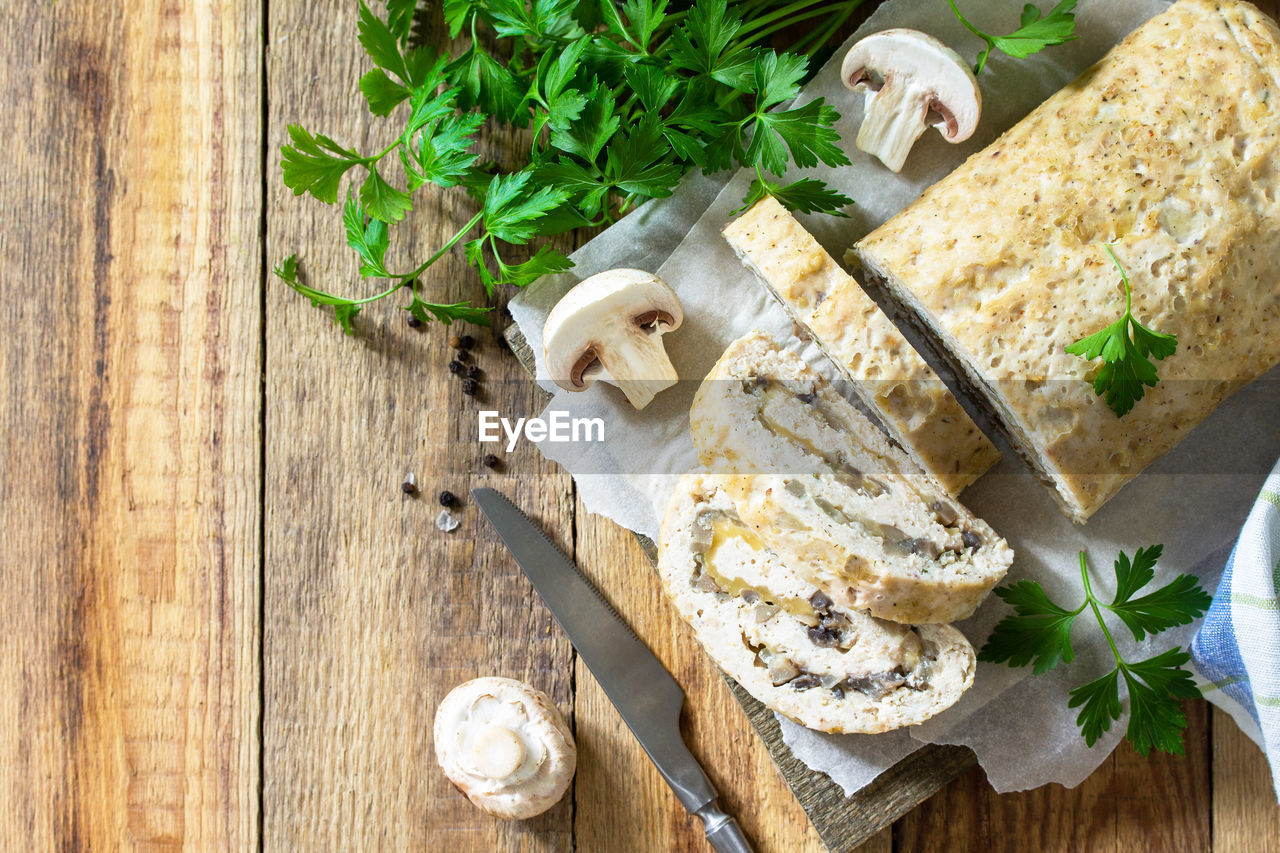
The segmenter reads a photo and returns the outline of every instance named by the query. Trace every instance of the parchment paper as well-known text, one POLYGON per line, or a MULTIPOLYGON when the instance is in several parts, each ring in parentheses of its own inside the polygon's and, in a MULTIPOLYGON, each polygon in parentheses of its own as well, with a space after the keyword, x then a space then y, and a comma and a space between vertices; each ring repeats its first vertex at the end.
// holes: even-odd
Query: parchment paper
MULTIPOLYGON (((617 389, 599 384, 582 393, 563 392, 550 382, 539 359, 538 380, 556 395, 546 409, 605 419, 604 443, 540 444, 540 450, 574 474, 587 509, 656 539, 661 509, 677 476, 698 466, 688 431, 688 408, 699 383, 730 341, 756 327, 791 337, 792 321, 737 260, 719 233, 745 194, 750 174, 688 177, 671 199, 648 203, 575 253, 573 273, 540 280, 511 302, 512 315, 539 357, 542 325, 550 308, 577 280, 604 269, 631 266, 655 271, 677 291, 686 310, 685 325, 663 339, 682 380, 640 413, 630 407, 617 389)), ((1280 371, 1273 371, 1230 399, 1174 450, 1131 483, 1084 527, 1064 519, 1047 491, 1006 447, 1004 461, 963 494, 962 501, 1007 538, 1018 554, 1008 580, 1032 577, 1063 603, 1081 600, 1077 551, 1087 550, 1100 594, 1111 595, 1111 564, 1120 549, 1165 543, 1157 581, 1189 570, 1212 590, 1247 510, 1280 451, 1280 371)), ((1021 61, 995 55, 981 77, 985 111, 976 137, 955 147, 930 130, 920 139, 900 176, 853 148, 863 100, 844 89, 837 68, 846 48, 867 33, 902 25, 934 34, 966 57, 974 57, 982 45, 955 20, 942 0, 894 0, 883 5, 807 86, 796 103, 822 96, 844 116, 837 125, 854 165, 809 170, 857 200, 848 218, 800 217, 835 257, 981 148, 1093 62, 1142 21, 1168 6, 1160 0, 1084 0, 1077 15, 1078 40, 1021 61)), ((1121 723, 1091 749, 1085 746, 1067 704, 1067 691, 1111 668, 1110 651, 1092 624, 1082 623, 1075 635, 1077 661, 1044 676, 1030 677, 1030 671, 980 663, 974 686, 954 707, 917 728, 876 736, 832 736, 811 731, 779 717, 785 740, 800 759, 853 793, 925 741, 969 745, 998 791, 1027 789, 1053 781, 1074 787, 1097 767, 1123 735, 1121 723)), ((978 28, 1001 33, 1017 26, 1022 0, 967 3, 978 28)), ((960 628, 978 648, 1008 608, 993 596, 960 628)), ((1140 645, 1116 634, 1125 655, 1147 655, 1190 640, 1193 625, 1140 645)), ((796 342, 797 351, 829 377, 835 371, 812 346, 796 342)))

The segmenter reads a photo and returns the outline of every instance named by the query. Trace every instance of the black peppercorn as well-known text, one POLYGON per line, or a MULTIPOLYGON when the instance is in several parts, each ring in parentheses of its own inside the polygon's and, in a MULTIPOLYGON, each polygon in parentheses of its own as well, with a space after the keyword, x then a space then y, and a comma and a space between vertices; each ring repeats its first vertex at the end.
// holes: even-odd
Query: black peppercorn
POLYGON ((478 365, 472 364, 467 367, 466 376, 471 379, 476 379, 480 378, 482 372, 478 365))
POLYGON ((473 336, 464 334, 457 339, 457 344, 453 346, 456 349, 465 349, 469 350, 473 347, 475 342, 473 336))
POLYGON ((439 498, 440 505, 444 507, 452 507, 458 504, 458 498, 451 492, 446 490, 440 493, 439 498))
POLYGON ((474 379, 465 379, 462 384, 462 392, 469 396, 474 396, 478 390, 478 382, 474 379))
POLYGON ((407 320, 408 326, 412 328, 418 328, 423 325, 422 321, 418 318, 414 316, 410 315, 407 320))
POLYGON ((496 468, 500 463, 500 461, 496 455, 492 454, 486 454, 482 460, 484 466, 491 469, 496 468))
POLYGON ((448 370, 454 374, 460 374, 463 369, 463 365, 458 360, 451 360, 448 364, 448 370))
POLYGON ((402 490, 405 494, 412 495, 416 494, 418 490, 414 482, 410 479, 407 479, 402 482, 402 490))
POLYGON ((471 354, 467 351, 463 349, 460 349, 455 352, 454 356, 457 361, 466 362, 471 359, 471 354))

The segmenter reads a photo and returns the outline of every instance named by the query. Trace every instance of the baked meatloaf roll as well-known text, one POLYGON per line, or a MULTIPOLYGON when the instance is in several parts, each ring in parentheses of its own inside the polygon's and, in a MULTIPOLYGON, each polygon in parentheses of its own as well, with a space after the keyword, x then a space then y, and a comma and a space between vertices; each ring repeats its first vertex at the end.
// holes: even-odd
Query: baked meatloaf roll
POLYGON ((1182 0, 1132 33, 1099 63, 857 245, 866 280, 906 307, 983 395, 1007 430, 1011 443, 1053 489, 1066 515, 1083 523, 1136 474, 1180 441, 1226 397, 1280 361, 1280 29, 1248 2, 1182 0), (1131 279, 1133 316, 1146 327, 1178 337, 1177 352, 1156 364, 1159 382, 1120 419, 1090 387, 1104 363, 1067 354, 1063 348, 1118 321, 1126 309, 1120 276, 1104 250, 1109 243, 1131 279))
POLYGON ((701 460, 710 472, 721 475, 721 489, 733 498, 740 517, 772 550, 843 608, 870 610, 877 617, 910 624, 948 622, 968 617, 1011 565, 1014 552, 990 526, 969 512, 803 361, 763 333, 753 332, 731 344, 699 388, 691 412, 691 432, 701 460))
POLYGON ((742 261, 781 302, 793 318, 825 352, 870 411, 874 411, 893 439, 949 491, 956 495, 997 462, 1001 456, 940 379, 860 286, 776 199, 767 196, 723 229, 723 235, 742 261))
POLYGON ((842 607, 777 556, 737 516, 733 500, 718 488, 715 476, 690 475, 682 479, 664 514, 658 565, 666 593, 716 663, 762 703, 805 726, 826 732, 875 733, 920 723, 952 705, 973 682, 975 663, 973 648, 959 631, 948 625, 911 626, 878 619, 861 610, 842 607))

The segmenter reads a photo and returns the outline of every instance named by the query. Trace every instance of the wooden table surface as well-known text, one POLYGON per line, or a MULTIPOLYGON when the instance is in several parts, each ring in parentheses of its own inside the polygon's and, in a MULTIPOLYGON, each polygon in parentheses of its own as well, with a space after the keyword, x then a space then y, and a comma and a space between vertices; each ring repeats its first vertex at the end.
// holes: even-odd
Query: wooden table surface
MULTIPOLYGON (((0 7, 0 134, 8 154, 0 175, 0 329, 0 502, 0 850, 509 850, 656 851, 705 849, 696 822, 687 818, 474 506, 465 500, 458 531, 437 531, 434 493, 488 484, 506 491, 543 523, 612 597, 626 596, 628 618, 687 689, 689 740, 761 851, 818 851, 820 843, 720 678, 660 596, 654 575, 631 535, 583 510, 571 479, 524 444, 491 473, 480 465, 474 413, 481 404, 518 417, 540 409, 538 392, 488 329, 477 333, 484 393, 473 403, 446 371, 445 328, 409 329, 403 311, 375 306, 360 316, 354 339, 267 275, 271 264, 298 250, 315 282, 347 290, 357 285, 334 210, 290 195, 279 181, 279 147, 293 121, 367 148, 388 134, 365 120, 355 83, 367 64, 355 40, 355 2, 123 0, 11 0, 0 7), (489 673, 526 679, 549 692, 576 725, 580 766, 570 795, 539 819, 506 824, 478 813, 446 780, 433 761, 430 727, 436 704, 455 683, 489 673), (399 485, 413 471, 425 495, 408 498, 399 485)), ((1223 715, 1191 702, 1187 757, 1142 759, 1123 746, 1082 786, 997 796, 974 770, 867 844, 864 850, 1260 850, 1280 844, 1280 818, 1259 753, 1223 715)), ((424 194, 405 251, 421 253, 471 212, 461 193, 424 194)), ((458 256, 437 265, 429 286, 444 299, 473 297, 478 287, 458 256)), ((486 138, 486 153, 502 161, 519 139, 500 132, 486 138)))

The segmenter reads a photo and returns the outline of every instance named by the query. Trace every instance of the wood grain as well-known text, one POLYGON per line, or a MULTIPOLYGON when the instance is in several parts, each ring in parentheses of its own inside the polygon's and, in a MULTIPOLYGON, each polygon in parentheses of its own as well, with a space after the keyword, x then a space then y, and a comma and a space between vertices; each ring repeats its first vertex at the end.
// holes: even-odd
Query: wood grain
POLYGON ((1254 742, 1241 732, 1229 715, 1215 708, 1212 715, 1212 745, 1213 767, 1212 802, 1212 849, 1217 853, 1280 853, 1280 812, 1266 759, 1254 742))
POLYGON ((257 845, 259 460, 261 99, 259 4, 245 0, 189 8, 177 2, 132 2, 125 14, 113 4, 21 2, 0 9, 1 130, 9 145, 0 198, 3 338, 0 342, 0 495, 2 499, 0 577, 0 850, 79 850, 253 849, 257 845))
MULTIPOLYGON (((633 535, 609 521, 590 514, 579 504, 578 565, 623 612, 633 629, 661 659, 687 693, 682 725, 687 743, 707 771, 720 794, 722 807, 738 820, 759 851, 822 851, 818 836, 719 673, 663 594, 658 576, 633 535)), ((580 659, 576 677, 577 736, 584 758, 576 778, 577 842, 582 850, 641 851, 704 849, 701 822, 686 814, 580 659)))
MULTIPOLYGON (((357 318, 355 338, 344 337, 328 317, 282 286, 267 283, 267 443, 263 831, 267 850, 564 850, 572 846, 574 800, 568 798, 534 821, 511 823, 486 817, 453 788, 435 764, 431 731, 435 707, 450 688, 473 677, 496 674, 526 680, 546 691, 573 720, 571 648, 467 495, 472 485, 491 484, 507 493, 574 553, 572 482, 526 443, 493 474, 481 465, 475 418, 480 406, 518 417, 540 409, 536 387, 517 376, 519 365, 499 353, 490 331, 479 332, 475 356, 485 374, 482 396, 470 401, 446 369, 449 330, 437 325, 412 330, 403 311, 388 304, 373 305, 357 318), (446 488, 462 499, 457 531, 437 530, 438 494, 446 488), (413 472, 420 496, 402 493, 402 479, 413 472)), ((269 256, 274 260, 298 250, 303 271, 319 286, 349 293, 360 287, 353 256, 345 248, 336 209, 293 197, 279 184, 277 151, 289 122, 298 122, 365 149, 387 134, 387 127, 368 122, 355 85, 369 64, 356 40, 356 4, 316 4, 300 0, 270 5, 269 256)), ((396 258, 436 245, 471 213, 461 192, 422 197, 413 219, 393 233, 396 258)), ((427 289, 447 301, 469 298, 478 290, 460 255, 450 255, 423 281, 427 289)), ((515 143, 500 133, 488 136, 486 156, 505 157, 515 143)))
MULTIPOLYGON (((263 273, 263 223, 270 262, 297 250, 314 282, 342 291, 360 286, 332 209, 290 196, 279 184, 278 148, 293 120, 366 148, 387 136, 362 116, 355 82, 368 65, 355 40, 354 4, 235 0, 219 4, 13 0, 0 6, 0 123, 11 155, 0 175, 0 320, 0 507, 0 850, 369 850, 701 850, 700 830, 669 793, 504 550, 464 496, 472 485, 491 484, 514 496, 600 582, 687 688, 689 741, 761 850, 821 850, 821 842, 725 683, 658 597, 653 572, 630 536, 582 510, 568 477, 524 444, 494 473, 479 466, 473 405, 443 368, 446 330, 412 331, 395 308, 368 308, 353 340, 263 273), (578 730, 581 770, 570 797, 535 821, 503 824, 476 811, 436 769, 429 730, 436 703, 453 684, 483 673, 519 676, 549 691, 578 730), (445 487, 463 497, 458 531, 436 530, 436 493, 445 487), (399 490, 411 470, 422 492, 414 499, 399 490)), ((1280 851, 1280 816, 1262 757, 1225 716, 1192 702, 1186 758, 1139 758, 1123 747, 1079 788, 996 795, 974 770, 859 849, 873 853, 935 850, 1280 851)), ((514 417, 538 412, 543 400, 489 331, 478 332, 484 406, 514 417)), ((411 225, 396 232, 397 258, 431 245, 472 210, 457 192, 425 198, 411 225)), ((447 299, 474 295, 473 276, 458 257, 447 258, 427 284, 447 299)), ((518 135, 488 133, 485 153, 505 162, 523 145, 518 135)))
POLYGON ((938 850, 1035 851, 1198 851, 1210 850, 1210 779, 1208 715, 1206 704, 1198 700, 1184 705, 1188 718, 1185 756, 1139 756, 1124 742, 1088 779, 1072 790, 1053 784, 1035 790, 1000 795, 993 791, 977 766, 899 821, 895 828, 895 850, 907 853, 938 850))

